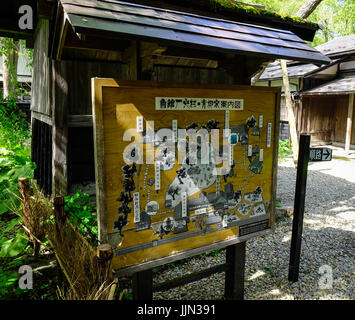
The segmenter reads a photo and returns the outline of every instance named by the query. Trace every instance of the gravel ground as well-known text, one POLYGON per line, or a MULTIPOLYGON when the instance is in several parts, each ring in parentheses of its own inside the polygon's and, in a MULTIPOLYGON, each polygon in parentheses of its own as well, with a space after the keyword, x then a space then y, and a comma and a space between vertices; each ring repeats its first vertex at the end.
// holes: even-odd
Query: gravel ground
MULTIPOLYGON (((292 221, 291 217, 278 220, 274 234, 256 238, 247 242, 245 285, 245 299, 250 300, 285 299, 289 300, 298 299, 340 299, 351 300, 355 298, 353 290, 354 286, 355 204, 355 161, 333 160, 329 162, 312 163, 309 165, 301 258, 299 280, 296 284, 288 281, 288 268, 292 221), (322 284, 330 284, 331 288, 321 288, 322 284)), ((165 299, 188 300, 223 299, 224 287, 224 273, 219 273, 207 278, 167 291, 154 293, 154 300, 165 299)), ((154 282, 162 282, 182 275, 225 262, 225 251, 221 250, 218 254, 201 257, 195 257, 173 265, 155 274, 154 282)), ((293 206, 296 172, 289 160, 279 164, 277 198, 284 205, 293 206)))

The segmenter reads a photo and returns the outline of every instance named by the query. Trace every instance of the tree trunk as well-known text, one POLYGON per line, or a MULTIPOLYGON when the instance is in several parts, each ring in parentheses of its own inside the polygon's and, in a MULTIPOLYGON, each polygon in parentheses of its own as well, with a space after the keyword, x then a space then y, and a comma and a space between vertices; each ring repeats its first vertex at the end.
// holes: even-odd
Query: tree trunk
MULTIPOLYGON (((296 164, 298 160, 298 137, 296 129, 296 123, 294 114, 293 109, 293 104, 290 91, 289 84, 287 65, 286 60, 281 60, 281 65, 283 80, 285 98, 289 124, 292 146, 294 163, 296 164)), ((322 0, 308 0, 298 11, 296 15, 301 18, 306 19, 316 8, 320 4, 322 0)))
POLYGON ((305 19, 313 12, 322 1, 323 0, 309 0, 304 3, 304 4, 298 11, 295 15, 299 17, 305 19))
MULTIPOLYGON (((299 17, 305 19, 313 12, 320 3, 323 0, 308 0, 298 11, 295 15, 299 17)), ((251 80, 251 85, 254 86, 255 84, 259 79, 262 74, 265 70, 267 66, 267 64, 261 68, 254 76, 251 80)))
POLYGON ((17 79, 17 75, 18 55, 19 45, 20 45, 18 40, 14 40, 12 48, 10 50, 6 50, 3 54, 3 98, 6 98, 10 96, 15 94, 16 85, 17 79))
POLYGON ((263 73, 269 64, 273 62, 272 60, 264 63, 263 63, 260 69, 251 79, 251 86, 254 86, 257 81, 258 81, 260 77, 263 73))
POLYGON ((287 112, 290 131, 291 139, 291 143, 293 154, 294 163, 297 163, 298 157, 298 137, 296 127, 296 123, 294 114, 293 109, 293 103, 291 97, 289 82, 287 67, 286 60, 281 60, 281 65, 283 81, 284 92, 285 96, 285 100, 287 112))

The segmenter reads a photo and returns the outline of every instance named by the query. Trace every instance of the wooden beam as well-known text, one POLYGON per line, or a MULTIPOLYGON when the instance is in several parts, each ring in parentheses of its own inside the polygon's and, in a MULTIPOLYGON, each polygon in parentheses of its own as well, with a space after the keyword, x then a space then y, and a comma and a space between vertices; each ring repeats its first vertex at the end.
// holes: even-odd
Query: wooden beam
POLYGON ((67 17, 62 6, 59 5, 57 10, 54 30, 54 34, 51 45, 51 52, 50 57, 57 60, 60 60, 64 47, 65 40, 67 35, 67 33, 69 26, 69 22, 67 17))
POLYGON ((68 103, 68 84, 66 78, 65 62, 57 61, 52 60, 52 88, 53 124, 52 131, 53 152, 52 163, 52 194, 55 196, 66 195, 68 183, 67 180, 67 153, 68 131, 67 121, 68 103))
POLYGON ((68 126, 71 127, 93 127, 93 124, 92 115, 68 115, 68 126))
POLYGON ((52 118, 50 116, 40 113, 41 112, 32 111, 32 118, 36 119, 49 125, 52 126, 52 118))
POLYGON ((72 28, 68 28, 67 35, 64 46, 66 48, 94 49, 111 51, 120 52, 124 50, 128 47, 130 43, 126 40, 122 40, 103 38, 94 37, 89 34, 82 35, 80 39, 79 35, 74 32, 72 28))
POLYGON ((187 284, 194 281, 197 281, 210 276, 213 274, 222 272, 226 271, 227 267, 227 264, 219 264, 221 265, 214 266, 207 269, 206 269, 188 274, 181 277, 172 279, 162 283, 155 284, 153 287, 153 291, 156 292, 160 291, 164 291, 177 287, 187 284))
POLYGON ((55 2, 51 0, 37 0, 37 6, 38 18, 41 19, 48 19, 48 20, 52 19, 52 15, 53 16, 55 2))
POLYGON ((137 41, 132 40, 130 45, 123 53, 123 62, 127 64, 128 66, 128 79, 131 80, 137 80, 138 78, 138 74, 140 70, 138 70, 138 55, 137 51, 138 46, 137 41))
POLYGON ((347 119, 346 133, 345 142, 345 150, 346 154, 349 154, 351 140, 352 126, 352 122, 354 106, 354 93, 350 93, 349 96, 348 112, 347 119))
POLYGON ((266 229, 261 231, 243 236, 231 238, 226 240, 213 243, 205 246, 192 249, 174 254, 167 257, 155 259, 153 260, 141 263, 139 265, 135 265, 115 270, 115 274, 119 277, 130 276, 137 272, 138 272, 152 268, 183 259, 195 256, 199 254, 205 253, 212 250, 220 249, 249 240, 249 239, 264 235, 271 234, 272 230, 270 229, 266 229))

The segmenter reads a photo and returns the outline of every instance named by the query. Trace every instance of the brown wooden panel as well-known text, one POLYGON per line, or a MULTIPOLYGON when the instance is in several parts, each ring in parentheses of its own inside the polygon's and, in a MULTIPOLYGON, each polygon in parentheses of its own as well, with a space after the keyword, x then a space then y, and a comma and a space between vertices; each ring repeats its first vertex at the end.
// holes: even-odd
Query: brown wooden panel
POLYGON ((311 143, 330 143, 336 124, 335 117, 336 111, 336 101, 335 97, 313 97, 303 97, 302 118, 302 132, 305 133, 310 134, 312 137, 311 143))
POLYGON ((68 84, 68 106, 69 110, 68 113, 72 115, 88 115, 92 114, 91 91, 91 78, 96 77, 113 77, 126 79, 128 77, 126 65, 119 63, 96 62, 76 61, 64 61, 65 65, 68 84))
MULTIPOLYGON (((230 239, 238 240, 239 235, 251 234, 261 231, 257 226, 244 227, 240 234, 240 225, 265 221, 264 229, 272 226, 276 180, 277 152, 278 145, 279 89, 242 86, 185 84, 137 81, 125 81, 109 79, 93 79, 93 117, 96 145, 95 152, 99 224, 101 242, 108 240, 115 246, 117 256, 113 260, 114 269, 139 264, 143 262, 170 256, 185 250, 189 250, 230 239), (233 193, 241 189, 242 201, 233 207, 223 205, 223 215, 230 215, 240 222, 235 224, 221 226, 222 221, 211 223, 209 229, 205 229, 204 221, 200 226, 193 221, 199 213, 190 207, 188 215, 191 218, 187 221, 188 231, 164 234, 161 239, 154 231, 159 230, 161 224, 167 217, 181 218, 173 209, 180 201, 178 196, 177 202, 166 192, 173 183, 180 186, 176 171, 182 166, 176 162, 170 169, 161 172, 161 187, 159 191, 155 191, 155 182, 151 185, 146 182, 155 176, 154 164, 136 164, 138 172, 134 176, 135 192, 140 191, 140 212, 145 211, 148 201, 155 201, 159 207, 157 215, 151 214, 148 228, 137 232, 134 214, 133 203, 128 203, 132 210, 128 215, 128 223, 123 228, 123 238, 114 228, 118 215, 118 209, 123 202, 117 200, 124 188, 122 167, 126 164, 124 160, 125 149, 131 142, 122 140, 127 128, 135 131, 137 116, 143 116, 144 121, 154 121, 155 130, 166 127, 171 128, 172 120, 178 120, 178 128, 185 128, 193 122, 205 125, 208 120, 215 119, 220 122, 219 128, 223 128, 225 123, 225 112, 220 110, 201 111, 181 110, 158 111, 155 107, 155 97, 174 97, 240 99, 244 99, 244 110, 230 111, 230 121, 229 126, 233 128, 245 124, 248 118, 254 116, 259 123, 259 116, 263 114, 263 126, 260 130, 260 136, 249 134, 247 145, 238 145, 234 147, 235 175, 225 180, 220 176, 220 191, 224 191, 229 182, 233 187, 233 193), (264 150, 263 167, 259 174, 248 169, 250 162, 246 155, 248 143, 264 150), (254 191, 261 187, 263 199, 255 202, 249 201, 243 196, 254 191), (253 211, 258 204, 264 205, 265 211, 261 216, 254 216, 253 211), (267 147, 268 123, 272 123, 270 147, 267 147), (240 212, 243 203, 251 205, 244 215, 240 212), (113 236, 117 238, 119 242, 112 241, 113 236), (171 206, 165 204, 171 201, 171 206)), ((217 190, 216 181, 195 190, 193 186, 189 187, 186 179, 186 189, 189 201, 196 199, 204 192, 211 195, 217 190)), ((214 216, 218 206, 214 203, 212 213, 210 217, 214 216)), ((142 155, 146 156, 144 144, 142 155)))
POLYGON ((221 69, 211 70, 206 69, 188 68, 177 67, 159 66, 154 66, 152 76, 152 80, 156 81, 169 82, 185 82, 206 83, 213 84, 211 83, 220 84, 233 84, 235 80, 233 76, 221 69))
MULTIPOLYGON (((337 142, 345 143, 346 128, 348 112, 349 102, 349 95, 340 95, 336 96, 336 108, 335 119, 336 123, 335 130, 335 136, 334 140, 337 142)), ((355 121, 355 114, 353 114, 352 128, 351 137, 351 144, 355 144, 355 129, 354 125, 355 121)))
POLYGON ((37 34, 34 47, 33 70, 32 92, 32 96, 31 109, 42 114, 46 115, 51 116, 50 90, 51 86, 51 72, 50 61, 48 57, 49 28, 49 24, 48 20, 40 20, 37 27, 37 34))

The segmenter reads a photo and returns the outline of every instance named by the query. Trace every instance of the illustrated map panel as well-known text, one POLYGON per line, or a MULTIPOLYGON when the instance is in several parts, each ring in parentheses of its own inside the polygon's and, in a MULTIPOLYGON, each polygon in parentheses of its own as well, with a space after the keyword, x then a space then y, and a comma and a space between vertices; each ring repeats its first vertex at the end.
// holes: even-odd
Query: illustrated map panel
POLYGON ((113 268, 121 268, 232 238, 249 235, 270 228, 271 214, 273 157, 274 151, 275 91, 254 90, 248 86, 246 90, 214 90, 175 88, 122 87, 122 88, 103 88, 104 151, 106 209, 108 240, 115 250, 113 268))

